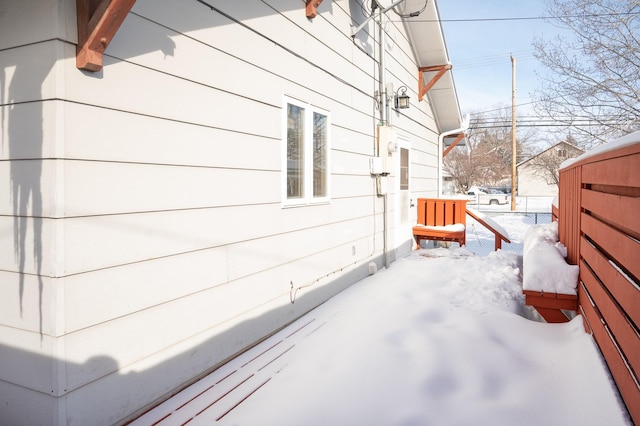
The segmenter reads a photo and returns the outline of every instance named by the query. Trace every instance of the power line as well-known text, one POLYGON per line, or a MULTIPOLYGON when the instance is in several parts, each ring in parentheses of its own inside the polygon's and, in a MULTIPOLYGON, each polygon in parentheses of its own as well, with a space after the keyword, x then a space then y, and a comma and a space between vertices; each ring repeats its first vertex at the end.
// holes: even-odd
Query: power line
POLYGON ((463 59, 457 59, 453 61, 455 64, 453 69, 458 70, 495 65, 507 62, 510 54, 517 56, 519 61, 535 60, 535 56, 532 50, 523 50, 523 51, 504 53, 474 57, 463 59))
MULTIPOLYGON (((469 18, 447 19, 417 19, 410 21, 413 22, 437 23, 478 22, 489 22, 512 21, 541 20, 552 20, 571 19, 586 18, 609 17, 624 16, 637 15, 639 12, 621 12, 619 13, 593 14, 570 15, 558 16, 517 17, 487 18, 469 18)), ((399 20, 394 22, 400 22, 399 20)))
MULTIPOLYGON (((605 118, 598 120, 583 118, 560 117, 556 118, 537 118, 529 116, 529 119, 518 119, 518 127, 573 127, 577 128, 605 126, 623 126, 633 121, 633 118, 621 119, 615 117, 605 118)), ((497 119, 493 120, 471 122, 470 129, 510 128, 512 123, 507 119, 497 119)))
MULTIPOLYGON (((609 124, 621 122, 621 121, 626 122, 633 120, 633 117, 612 117, 606 118, 604 117, 598 120, 587 118, 560 117, 556 118, 537 118, 529 115, 529 118, 523 119, 517 116, 518 122, 525 123, 549 123, 564 122, 568 124, 598 124, 605 123, 609 124)), ((478 120, 471 123, 471 127, 475 124, 487 125, 511 123, 511 118, 503 118, 505 119, 483 120, 478 120)))
MULTIPOLYGON (((518 127, 566 127, 583 128, 581 127, 607 126, 614 126, 620 123, 612 123, 590 124, 574 124, 566 123, 544 124, 520 124, 519 122, 518 127)), ((511 123, 507 124, 501 125, 479 126, 475 127, 470 125, 470 129, 484 129, 507 128, 511 128, 511 123)))

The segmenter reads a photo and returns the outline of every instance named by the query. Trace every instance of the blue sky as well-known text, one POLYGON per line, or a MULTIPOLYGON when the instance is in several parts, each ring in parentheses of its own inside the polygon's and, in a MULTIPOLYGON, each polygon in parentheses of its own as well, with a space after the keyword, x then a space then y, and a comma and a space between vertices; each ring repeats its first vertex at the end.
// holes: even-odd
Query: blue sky
POLYGON ((544 0, 519 1, 509 0, 491 0, 482 2, 475 0, 439 0, 438 6, 448 50, 451 59, 456 87, 462 113, 492 110, 501 106, 511 107, 512 83, 511 53, 516 59, 516 80, 518 115, 531 113, 531 105, 527 105, 531 100, 531 95, 539 85, 536 72, 546 72, 533 56, 534 50, 532 42, 535 37, 551 38, 561 30, 543 20, 509 20, 473 22, 446 22, 450 20, 513 18, 547 16, 544 0))

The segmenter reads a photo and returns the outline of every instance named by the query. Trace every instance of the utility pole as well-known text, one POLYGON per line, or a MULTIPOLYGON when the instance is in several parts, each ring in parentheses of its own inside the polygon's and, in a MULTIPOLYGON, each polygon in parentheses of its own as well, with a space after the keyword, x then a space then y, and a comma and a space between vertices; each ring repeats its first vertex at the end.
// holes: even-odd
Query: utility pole
POLYGON ((516 196, 517 172, 516 168, 517 154, 516 129, 516 58, 511 54, 512 72, 512 162, 511 185, 511 211, 516 211, 516 196))

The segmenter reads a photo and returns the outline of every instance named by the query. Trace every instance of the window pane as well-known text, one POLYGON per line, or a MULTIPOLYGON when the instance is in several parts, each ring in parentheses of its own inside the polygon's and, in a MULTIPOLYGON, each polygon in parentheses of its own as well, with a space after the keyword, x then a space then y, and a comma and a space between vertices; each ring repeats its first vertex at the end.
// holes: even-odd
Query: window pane
POLYGON ((304 131, 304 109, 294 105, 288 104, 287 108, 287 198, 302 198, 304 195, 304 131))
POLYGON ((315 112, 313 115, 313 197, 323 197, 327 196, 327 116, 315 112))
POLYGON ((401 148, 400 151, 401 156, 400 157, 400 190, 409 190, 409 150, 405 148, 401 148))

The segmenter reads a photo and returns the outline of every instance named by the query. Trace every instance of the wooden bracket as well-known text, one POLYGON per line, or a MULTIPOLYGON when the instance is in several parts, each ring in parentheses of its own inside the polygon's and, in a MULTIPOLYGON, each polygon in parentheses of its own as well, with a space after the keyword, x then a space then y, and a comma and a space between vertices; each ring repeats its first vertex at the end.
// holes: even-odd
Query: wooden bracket
POLYGON ((418 99, 420 102, 427 93, 438 81, 445 73, 447 71, 452 69, 452 64, 447 64, 445 65, 431 66, 427 67, 423 67, 419 68, 419 75, 418 82, 419 86, 418 91, 418 99), (437 72, 430 80, 427 84, 424 84, 424 74, 429 72, 437 72))
POLYGON ((443 158, 461 141, 465 135, 465 133, 458 133, 460 134, 450 135, 451 136, 456 136, 456 138, 444 151, 442 155, 443 158))
POLYGON ((306 16, 308 19, 312 19, 316 17, 317 13, 316 11, 317 7, 321 4, 323 0, 306 0, 306 16))
POLYGON ((77 68, 89 71, 96 72, 102 69, 102 57, 105 50, 134 4, 136 0, 76 0, 78 39, 76 62, 77 68))

